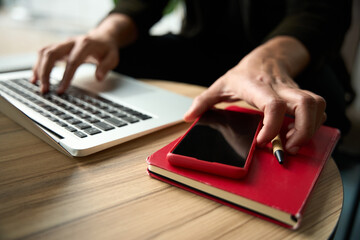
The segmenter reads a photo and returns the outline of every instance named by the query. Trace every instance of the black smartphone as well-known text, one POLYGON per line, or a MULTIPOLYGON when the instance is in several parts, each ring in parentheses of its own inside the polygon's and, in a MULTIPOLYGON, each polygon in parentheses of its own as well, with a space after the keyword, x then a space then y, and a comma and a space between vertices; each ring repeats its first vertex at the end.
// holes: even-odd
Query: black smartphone
POLYGON ((256 142, 256 137, 262 125, 262 120, 263 116, 260 112, 243 108, 232 107, 233 110, 211 109, 204 113, 189 129, 180 139, 167 156, 168 161, 173 165, 233 178, 240 178, 245 176, 249 168, 256 142))

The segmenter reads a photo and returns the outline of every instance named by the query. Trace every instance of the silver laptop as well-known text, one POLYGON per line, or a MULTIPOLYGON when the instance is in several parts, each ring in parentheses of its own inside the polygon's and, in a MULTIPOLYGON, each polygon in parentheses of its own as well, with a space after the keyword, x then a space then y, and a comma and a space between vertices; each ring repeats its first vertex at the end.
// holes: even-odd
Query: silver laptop
POLYGON ((95 66, 88 64, 83 64, 77 71, 71 86, 64 95, 58 95, 53 92, 62 77, 64 67, 55 67, 51 74, 51 92, 44 95, 40 94, 38 86, 30 83, 29 79, 33 73, 29 70, 13 72, 0 74, 0 110, 15 121, 57 149, 71 156, 85 156, 105 149, 146 134, 166 127, 181 122, 184 114, 191 105, 192 99, 155 87, 121 74, 110 72, 104 82, 99 82, 94 79, 95 66))

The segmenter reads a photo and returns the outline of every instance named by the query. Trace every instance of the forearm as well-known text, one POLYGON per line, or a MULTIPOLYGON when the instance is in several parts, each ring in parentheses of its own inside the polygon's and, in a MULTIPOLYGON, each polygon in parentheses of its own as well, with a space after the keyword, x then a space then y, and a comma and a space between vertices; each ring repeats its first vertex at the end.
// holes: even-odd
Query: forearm
POLYGON ((132 19, 124 14, 117 13, 113 13, 104 19, 99 25, 99 26, 92 30, 89 34, 106 40, 114 42, 119 48, 121 48, 135 41, 138 35, 136 26, 132 19))

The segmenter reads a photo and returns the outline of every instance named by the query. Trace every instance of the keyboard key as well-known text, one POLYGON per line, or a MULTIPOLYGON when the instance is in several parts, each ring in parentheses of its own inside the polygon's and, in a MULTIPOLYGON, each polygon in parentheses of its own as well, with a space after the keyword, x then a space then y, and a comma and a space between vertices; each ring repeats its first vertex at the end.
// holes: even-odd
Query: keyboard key
POLYGON ((72 119, 68 119, 67 122, 74 125, 77 124, 81 123, 81 121, 75 118, 70 118, 72 119))
POLYGON ((82 112, 79 113, 81 114, 76 114, 77 116, 84 119, 88 118, 92 117, 91 116, 82 112))
POLYGON ((108 124, 104 122, 98 122, 93 124, 98 127, 102 130, 107 131, 115 128, 109 124, 108 124))
POLYGON ((39 113, 45 117, 49 118, 51 116, 46 112, 41 112, 39 113))
POLYGON ((43 111, 39 109, 34 107, 33 109, 37 112, 41 114, 43 113, 43 111))
POLYGON ((104 109, 106 112, 107 110, 107 112, 112 114, 117 113, 117 110, 113 108, 106 108, 108 109, 104 109))
POLYGON ((65 114, 61 114, 63 115, 59 115, 58 117, 64 120, 67 120, 73 118, 71 115, 65 114))
POLYGON ((153 118, 152 117, 145 114, 138 113, 140 114, 135 114, 136 117, 142 120, 145 120, 153 118))
POLYGON ((67 124, 61 121, 57 121, 59 122, 56 122, 59 126, 64 127, 69 126, 67 124))
POLYGON ((55 115, 60 115, 64 114, 64 112, 57 110, 59 109, 54 108, 49 111, 51 112, 55 115))
POLYGON ((43 108, 51 112, 51 111, 56 110, 55 108, 51 106, 46 104, 47 105, 43 106, 43 108))
POLYGON ((77 115, 81 113, 82 113, 82 112, 74 108, 70 107, 70 109, 68 109, 68 111, 75 115, 77 115))
POLYGON ((127 123, 123 121, 119 120, 115 118, 109 118, 105 119, 106 121, 118 127, 121 127, 127 125, 127 123))
POLYGON ((129 116, 124 117, 120 118, 126 121, 126 122, 133 123, 139 122, 139 120, 137 118, 129 116))
POLYGON ((107 111, 108 109, 112 109, 111 108, 109 105, 102 103, 96 103, 96 107, 97 106, 101 109, 107 111))
POLYGON ((99 129, 91 127, 92 128, 88 128, 84 130, 87 134, 92 135, 93 135, 97 134, 101 132, 99 129))
POLYGON ((128 109, 128 108, 122 105, 112 102, 110 104, 118 109, 123 110, 128 109))
POLYGON ((76 128, 77 126, 78 128, 83 130, 84 129, 89 128, 92 126, 86 123, 82 122, 78 124, 76 124, 76 128))
POLYGON ((139 112, 128 108, 124 109, 123 110, 123 111, 129 114, 134 115, 139 114, 139 112))
POLYGON ((109 118, 111 117, 107 114, 100 112, 96 114, 98 117, 104 119, 109 118))
POLYGON ((60 121, 58 119, 53 117, 49 115, 48 118, 50 120, 54 122, 60 121))
POLYGON ((79 101, 74 101, 73 103, 77 106, 84 109, 87 107, 86 104, 79 101))
POLYGON ((77 130, 77 129, 71 126, 66 126, 65 129, 71 132, 76 132, 77 130))
POLYGON ((112 114, 120 118, 128 116, 124 113, 122 112, 116 112, 112 114))
POLYGON ((95 115, 102 113, 98 110, 94 108, 87 108, 86 110, 91 113, 95 115))
POLYGON ((101 121, 96 118, 91 117, 89 118, 84 119, 88 122, 93 123, 95 123, 99 122, 101 121))
POLYGON ((88 136, 84 133, 80 131, 78 131, 74 132, 75 135, 81 138, 87 137, 88 136))

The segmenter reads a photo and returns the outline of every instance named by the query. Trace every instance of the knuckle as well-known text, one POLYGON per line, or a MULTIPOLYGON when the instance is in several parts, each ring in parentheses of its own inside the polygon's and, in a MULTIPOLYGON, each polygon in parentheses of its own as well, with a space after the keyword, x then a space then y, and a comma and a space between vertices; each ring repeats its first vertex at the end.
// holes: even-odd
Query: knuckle
POLYGON ((287 103, 282 99, 273 97, 269 99, 266 105, 268 109, 272 112, 282 112, 286 110, 287 103))
POLYGON ((46 58, 51 59, 57 58, 56 57, 56 51, 53 49, 46 49, 43 54, 46 58))
POLYGON ((38 54, 42 56, 46 50, 47 48, 48 47, 45 47, 41 48, 38 52, 38 54))
POLYGON ((318 95, 315 99, 319 108, 324 109, 326 108, 326 101, 323 97, 319 96, 318 95))
POLYGON ((46 56, 47 52, 53 47, 50 45, 48 46, 46 46, 42 48, 39 50, 38 51, 38 55, 41 56, 46 56))
POLYGON ((300 96, 299 103, 304 106, 310 108, 315 108, 317 104, 317 101, 312 96, 308 95, 304 95, 306 94, 300 96))
POLYGON ((79 42, 80 40, 81 45, 86 46, 87 46, 91 43, 92 39, 88 36, 81 36, 79 42))
POLYGON ((271 77, 265 74, 261 74, 257 76, 256 79, 259 82, 267 84, 272 84, 274 81, 275 80, 271 77))

